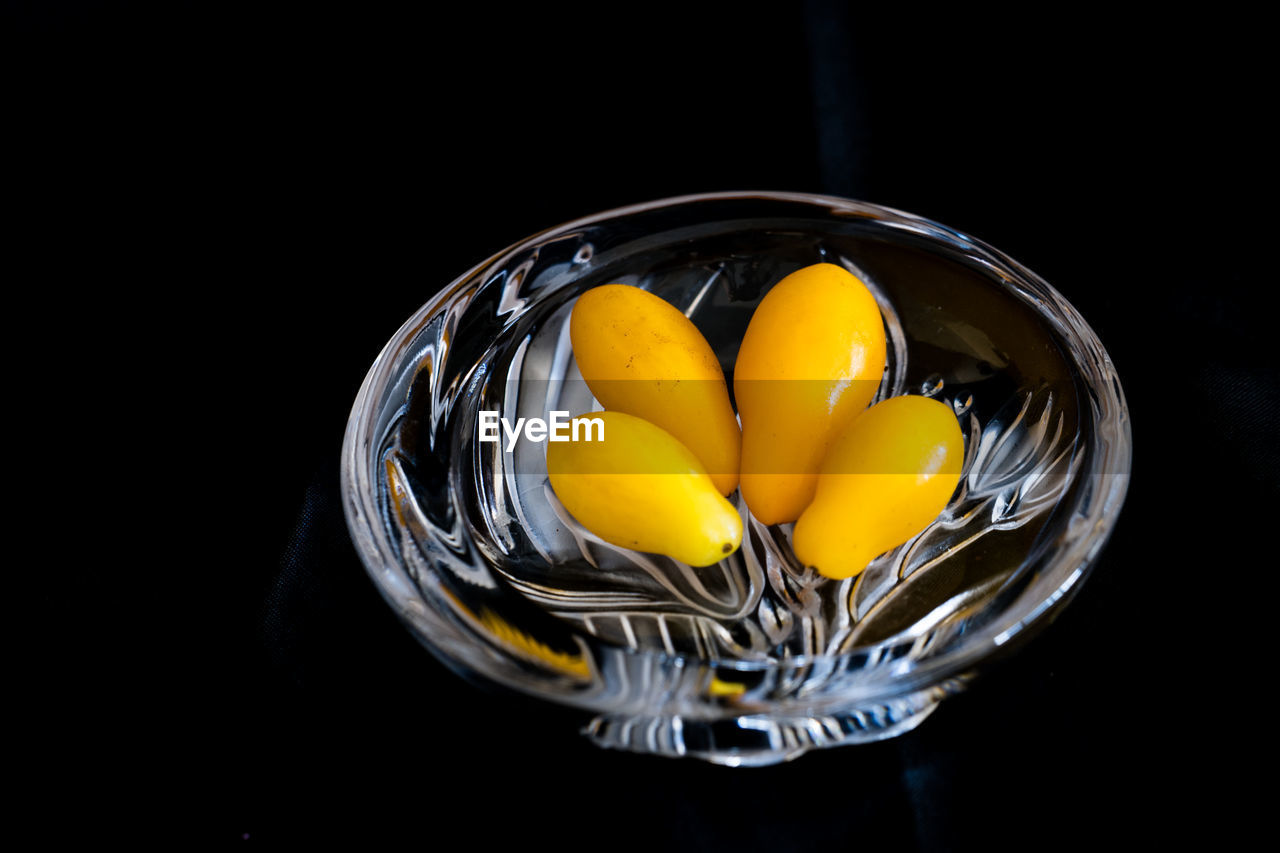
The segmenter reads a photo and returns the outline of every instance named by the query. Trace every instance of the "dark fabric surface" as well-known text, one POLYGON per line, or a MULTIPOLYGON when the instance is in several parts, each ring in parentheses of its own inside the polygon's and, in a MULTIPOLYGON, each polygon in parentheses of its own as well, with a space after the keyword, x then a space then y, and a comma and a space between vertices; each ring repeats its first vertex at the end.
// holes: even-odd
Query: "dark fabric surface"
POLYGON ((43 837, 398 842, 426 848, 466 845, 685 850, 1013 849, 1235 834, 1240 825, 1238 756, 1259 750, 1255 628, 1273 558, 1263 549, 1280 490, 1274 275, 1264 264, 1261 116, 1271 111, 1248 23, 1222 18, 1123 22, 1110 18, 982 19, 969 10, 890 12, 816 0, 752 14, 736 6, 471 9, 436 15, 339 4, 10 4, 5 7, 15 173, 31 184, 14 244, 33 239, 43 264, 21 280, 35 291, 76 280, 89 326, 112 320, 96 414, 116 417, 126 403, 153 403, 167 414, 127 460, 145 460, 145 503, 131 502, 100 540, 139 580, 119 585, 96 576, 32 599, 42 627, 29 690, 34 751, 26 828, 43 837), (1048 279, 1082 312, 1113 356, 1132 409, 1135 469, 1124 512, 1088 583, 1056 622, 906 736, 878 744, 816 752, 781 767, 738 770, 597 750, 577 733, 585 716, 463 681, 416 644, 377 595, 348 539, 338 492, 338 450, 355 391, 381 346, 422 302, 474 263, 527 234, 597 210, 677 194, 726 189, 783 189, 847 195, 929 216, 999 247, 1048 279), (162 545, 137 539, 139 516, 162 531, 162 545))

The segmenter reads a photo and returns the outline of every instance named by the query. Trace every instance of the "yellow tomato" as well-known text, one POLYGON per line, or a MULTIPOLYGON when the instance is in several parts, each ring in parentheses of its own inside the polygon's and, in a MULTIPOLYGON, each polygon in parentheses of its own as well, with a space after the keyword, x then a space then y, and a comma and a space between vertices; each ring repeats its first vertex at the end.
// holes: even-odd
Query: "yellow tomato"
POLYGON ((737 509, 724 498, 695 455, 670 433, 640 418, 620 412, 608 411, 581 416, 602 421, 603 440, 596 440, 599 432, 583 430, 575 441, 547 443, 547 464, 552 488, 565 509, 588 530, 611 544, 634 550, 663 554, 692 566, 712 565, 732 553, 742 542, 742 521, 737 509))
POLYGON ((722 495, 729 495, 737 486, 742 435, 731 403, 723 372, 713 350, 693 323, 681 312, 661 298, 636 286, 612 284, 590 289, 579 297, 571 314, 570 331, 574 357, 590 390, 605 408, 643 418, 673 435, 699 458, 722 495))
POLYGON ((860 414, 835 441, 822 464, 814 499, 793 527, 793 549, 798 559, 828 577, 843 578, 858 574, 876 556, 909 540, 931 523, 946 506, 958 485, 963 457, 963 440, 958 421, 949 405, 920 395, 888 398, 860 414))
POLYGON ((740 490, 750 510, 762 524, 794 522, 813 499, 818 469, 831 441, 873 399, 885 369, 886 347, 883 323, 875 298, 858 278, 840 266, 821 262, 795 271, 776 284, 755 309, 742 343, 734 370, 734 387, 743 433, 740 490))

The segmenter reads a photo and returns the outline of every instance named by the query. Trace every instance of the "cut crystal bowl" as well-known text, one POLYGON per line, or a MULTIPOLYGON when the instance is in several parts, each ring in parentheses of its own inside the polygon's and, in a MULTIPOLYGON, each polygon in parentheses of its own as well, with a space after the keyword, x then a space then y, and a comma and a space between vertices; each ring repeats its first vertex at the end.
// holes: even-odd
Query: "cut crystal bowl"
POLYGON ((415 636, 455 671, 595 714, 584 734, 603 746, 738 765, 774 764, 814 748, 884 739, 914 728, 989 657, 1045 625, 1079 587, 1107 538, 1127 490, 1132 437, 1123 392, 1111 361, 1086 322, 1051 286, 1004 254, 962 233, 914 215, 847 199, 792 193, 743 192, 685 196, 599 213, 531 236, 471 269, 431 298, 389 341, 363 382, 345 434, 341 475, 345 510, 356 547, 378 589, 415 636), (762 526, 733 493, 746 524, 742 547, 716 566, 700 568, 610 545, 575 523, 548 486, 543 443, 478 442, 479 411, 498 411, 510 419, 598 409, 572 358, 567 321, 576 297, 590 287, 618 281, 648 289, 681 309, 708 338, 730 381, 738 346, 756 303, 786 273, 818 261, 842 265, 859 276, 880 302, 889 357, 877 399, 908 393, 936 397, 955 411, 965 439, 964 473, 948 507, 930 526, 850 579, 830 580, 797 563, 789 544, 791 525, 762 526))

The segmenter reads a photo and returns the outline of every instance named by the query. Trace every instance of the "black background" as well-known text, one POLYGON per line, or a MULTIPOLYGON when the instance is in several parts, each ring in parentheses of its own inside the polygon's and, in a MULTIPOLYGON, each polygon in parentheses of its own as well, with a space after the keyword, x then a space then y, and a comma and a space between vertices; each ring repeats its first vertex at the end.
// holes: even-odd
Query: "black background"
POLYGON ((28 537, 56 556, 26 574, 36 591, 13 604, 30 622, 18 655, 22 805, 14 828, 44 838, 405 841, 427 847, 457 843, 673 849, 965 849, 1233 834, 1241 824, 1247 764, 1263 743, 1254 608, 1273 560, 1245 543, 1265 542, 1278 484, 1274 272, 1262 264, 1269 239, 1262 128, 1273 107, 1251 21, 1214 16, 1125 20, 1073 10, 1014 17, 816 2, 749 8, 744 4, 411 11, 358 4, 84 3, 4 5, 8 242, 14 311, 27 383, 53 397, 50 410, 14 395, 20 429, 52 410, 58 437, 32 430, 20 456, 38 468, 27 502, 54 530, 28 537), (359 383, 384 342, 432 293, 488 255, 532 232, 602 209, 688 192, 775 188, 850 196, 926 215, 1001 248, 1052 282, 1098 331, 1124 382, 1134 427, 1134 480, 1111 542, 1079 596, 1051 627, 908 735, 880 744, 813 753, 784 766, 741 771, 598 750, 577 735, 582 716, 463 683, 417 645, 376 595, 350 545, 337 500, 338 448, 359 383))

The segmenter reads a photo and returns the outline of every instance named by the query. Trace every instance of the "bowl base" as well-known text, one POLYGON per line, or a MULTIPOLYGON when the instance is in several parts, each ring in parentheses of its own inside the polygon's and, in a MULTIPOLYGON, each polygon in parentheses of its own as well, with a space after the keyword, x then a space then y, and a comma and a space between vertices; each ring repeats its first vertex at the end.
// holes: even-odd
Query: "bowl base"
POLYGON ((877 703, 833 713, 789 716, 744 714, 740 716, 717 719, 693 719, 679 715, 641 715, 607 714, 596 716, 582 731, 596 746, 673 757, 691 757, 726 766, 766 766, 789 761, 813 749, 867 743, 899 736, 915 728, 935 710, 942 698, 961 689, 964 678, 954 678, 944 684, 881 703, 877 703))

